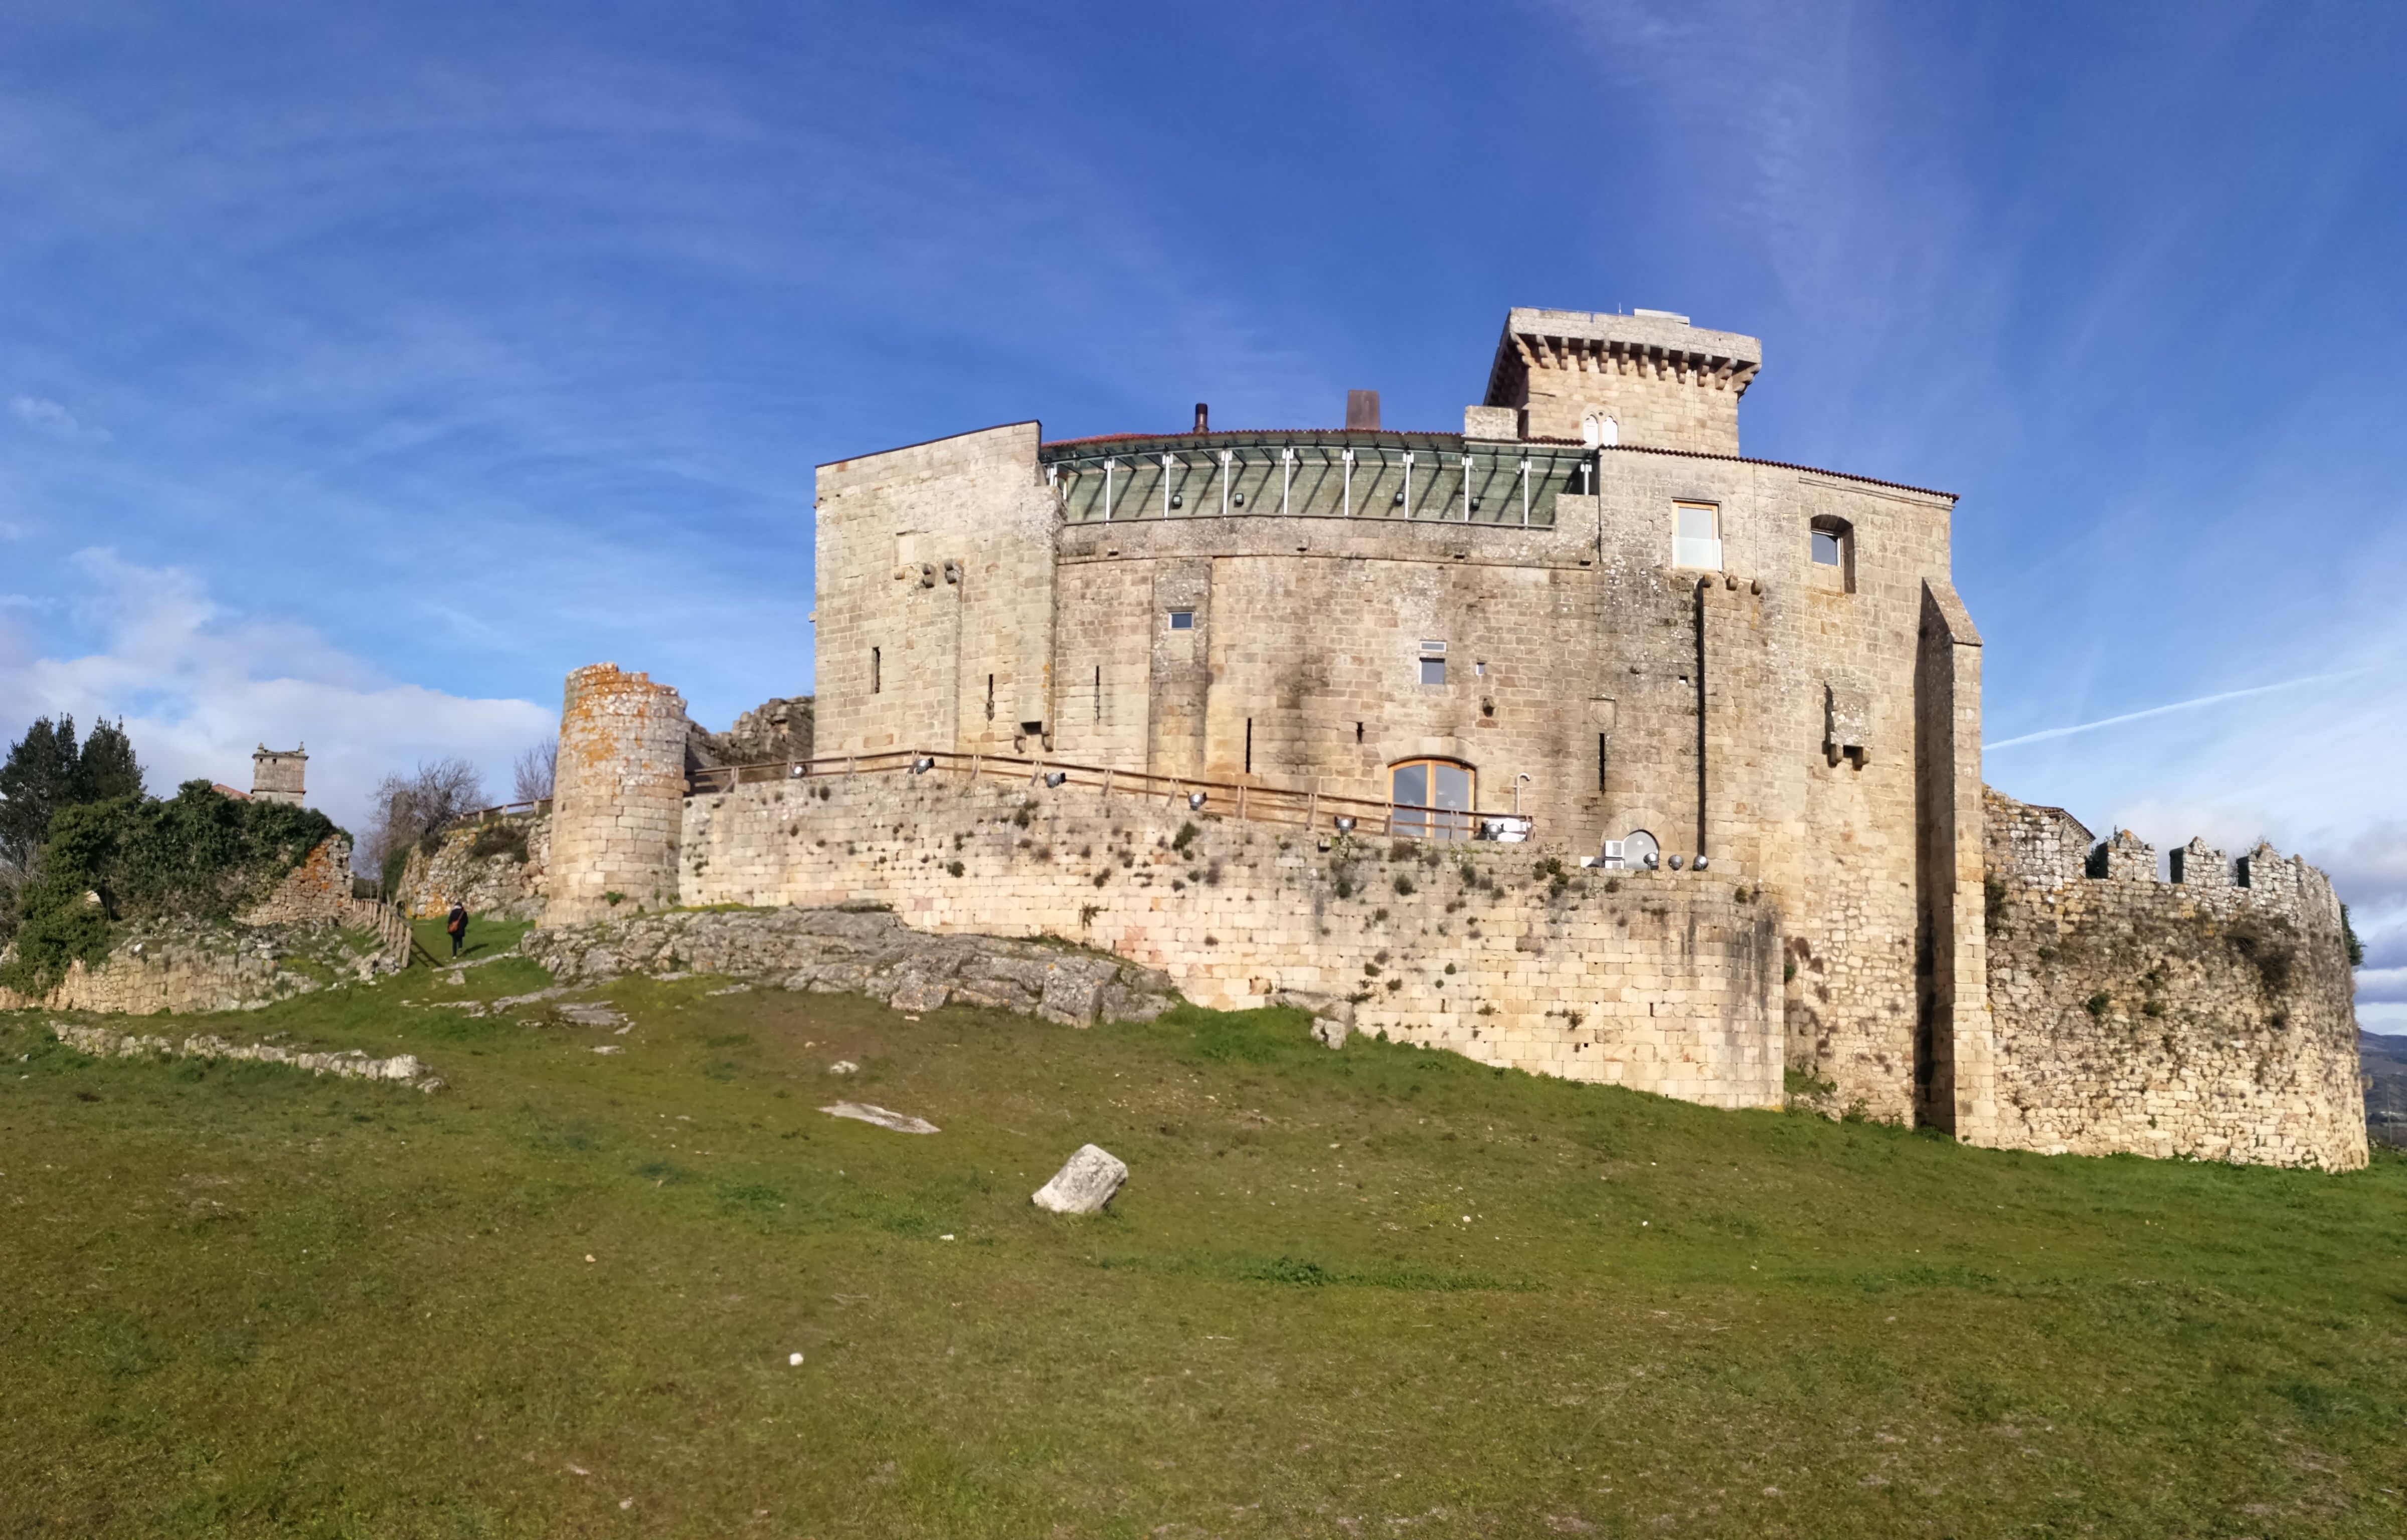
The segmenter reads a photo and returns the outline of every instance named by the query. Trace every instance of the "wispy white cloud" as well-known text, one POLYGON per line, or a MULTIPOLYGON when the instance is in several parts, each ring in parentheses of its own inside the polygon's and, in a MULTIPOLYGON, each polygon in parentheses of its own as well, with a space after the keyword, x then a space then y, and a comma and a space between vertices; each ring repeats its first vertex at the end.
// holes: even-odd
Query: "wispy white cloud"
POLYGON ((1985 753, 2070 736, 2228 701, 2351 678, 2372 671, 2370 667, 2311 676, 2267 685, 2226 691, 2122 713, 2085 723, 2038 730, 2000 741, 1984 742, 1985 753))
POLYGON ((188 571, 135 566, 106 549, 87 549, 71 563, 79 584, 68 606, 99 644, 73 656, 48 656, 24 628, 0 619, 0 719, 13 734, 36 715, 71 713, 80 726, 122 716, 156 794, 194 777, 247 785, 251 750, 260 743, 308 745, 310 802, 354 830, 362 827, 375 780, 424 759, 455 754, 479 765, 495 784, 517 753, 553 729, 553 713, 527 700, 462 697, 394 680, 302 625, 229 612, 188 571))
POLYGON ((110 436, 107 431, 81 419, 58 402, 43 397, 21 394, 11 398, 8 404, 10 415, 21 424, 33 431, 55 438, 81 442, 107 442, 110 436))

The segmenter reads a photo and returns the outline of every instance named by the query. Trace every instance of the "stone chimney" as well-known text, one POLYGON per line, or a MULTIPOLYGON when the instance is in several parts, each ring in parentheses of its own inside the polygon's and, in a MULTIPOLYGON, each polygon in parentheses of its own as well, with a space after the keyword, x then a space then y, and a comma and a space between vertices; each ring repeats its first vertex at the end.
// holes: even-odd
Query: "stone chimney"
POLYGON ((1346 431, 1378 431, 1380 427, 1380 396, 1377 390, 1349 389, 1347 393, 1346 425, 1346 431))

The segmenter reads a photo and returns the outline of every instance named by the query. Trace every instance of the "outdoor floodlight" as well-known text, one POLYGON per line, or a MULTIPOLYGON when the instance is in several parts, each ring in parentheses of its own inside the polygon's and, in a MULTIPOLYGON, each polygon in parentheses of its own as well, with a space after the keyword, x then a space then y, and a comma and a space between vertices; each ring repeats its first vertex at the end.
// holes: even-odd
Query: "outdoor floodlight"
POLYGON ((927 772, 934 768, 933 757, 922 756, 913 759, 909 768, 910 773, 916 775, 927 772))
POLYGON ((1191 811, 1201 811, 1207 799, 1206 794, 1199 790, 1190 793, 1188 798, 1188 804, 1191 811))
POLYGON ((1702 854, 1699 854, 1694 859, 1692 865, 1693 869, 1699 871, 1706 870, 1708 867, 1708 857, 1702 854))
POLYGON ((1339 833, 1351 833, 1356 827, 1356 820, 1353 816, 1341 815, 1334 818, 1334 826, 1339 833))
POLYGON ((1045 784, 1049 788, 1057 788, 1062 785, 1067 780, 1067 772, 1057 770, 1047 774, 1044 778, 1045 784))

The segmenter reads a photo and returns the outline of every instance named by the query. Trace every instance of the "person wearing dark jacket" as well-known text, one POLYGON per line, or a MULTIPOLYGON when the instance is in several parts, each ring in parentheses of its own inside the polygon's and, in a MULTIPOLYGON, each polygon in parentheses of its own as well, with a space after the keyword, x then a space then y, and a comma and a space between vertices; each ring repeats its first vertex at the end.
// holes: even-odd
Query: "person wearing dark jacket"
POLYGON ((468 920, 468 912, 463 901, 455 899, 447 915, 447 930, 451 941, 451 954, 455 959, 462 954, 468 920))

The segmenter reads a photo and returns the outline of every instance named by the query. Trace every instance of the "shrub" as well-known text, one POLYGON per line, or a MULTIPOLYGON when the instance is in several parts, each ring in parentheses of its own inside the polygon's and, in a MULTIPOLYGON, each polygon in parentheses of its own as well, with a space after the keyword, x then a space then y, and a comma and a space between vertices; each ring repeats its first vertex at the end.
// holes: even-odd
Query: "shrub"
POLYGON ((520 821, 505 819, 480 826, 469 848, 470 856, 481 859, 506 855, 522 864, 529 859, 529 838, 526 825, 520 821))
POLYGON ((2111 998, 2107 993, 2101 991, 2094 994, 2085 1003, 2085 1010, 2094 1018, 2102 1018, 2112 1004, 2111 998))
POLYGON ((965 869, 963 863, 958 858, 947 863, 946 869, 950 875, 956 878, 962 876, 965 869))
POLYGON ((1183 822, 1172 841, 1172 850, 1183 855, 1194 840, 1199 832, 1196 825, 1191 822, 1183 822))
POLYGON ((1394 891, 1400 896, 1409 897, 1417 891, 1415 885, 1409 876, 1400 875, 1394 879, 1394 891))
POLYGON ((75 958, 96 964, 107 953, 115 924, 173 915, 221 920, 265 898, 309 851, 339 831, 322 813, 291 804, 227 798, 202 779, 182 784, 174 798, 160 800, 135 794, 58 811, 41 853, 38 876, 20 893, 16 959, 0 970, 0 983, 28 994, 41 994, 58 982, 75 958))

